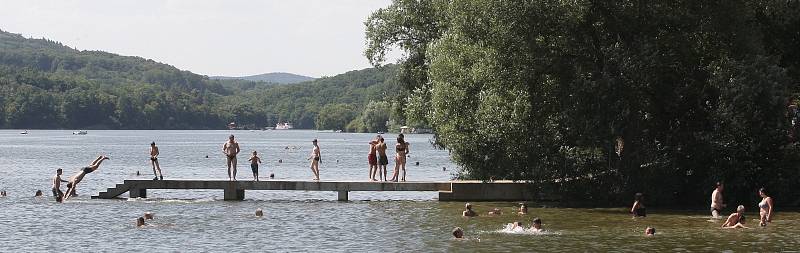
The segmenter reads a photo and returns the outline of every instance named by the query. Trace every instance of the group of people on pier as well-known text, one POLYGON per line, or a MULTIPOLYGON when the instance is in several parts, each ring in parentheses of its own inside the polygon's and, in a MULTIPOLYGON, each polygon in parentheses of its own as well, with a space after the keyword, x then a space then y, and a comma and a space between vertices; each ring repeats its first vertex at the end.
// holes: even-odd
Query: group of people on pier
MULTIPOLYGON (((374 181, 380 181, 374 177, 379 176, 381 181, 389 181, 393 182, 406 181, 406 158, 409 153, 409 143, 405 141, 403 134, 399 134, 395 148, 396 154, 394 172, 392 178, 388 178, 387 167, 389 160, 387 154, 387 145, 383 137, 379 135, 369 141, 368 163, 369 167, 369 180, 374 181)), ((52 193, 58 202, 66 201, 70 196, 75 196, 76 185, 81 182, 86 174, 92 173, 99 168, 102 162, 110 158, 102 154, 89 165, 79 169, 77 173, 66 180, 61 178, 63 170, 59 168, 52 180, 52 193), (61 182, 67 183, 67 193, 61 192, 61 182)), ((228 175, 230 181, 236 181, 237 171, 237 156, 241 151, 239 144, 235 139, 235 135, 230 135, 222 147, 222 151, 225 156, 228 175)), ((320 177, 319 167, 322 160, 321 150, 317 138, 312 141, 313 146, 308 159, 313 176, 312 180, 319 181, 320 177)), ((154 175, 153 180, 160 180, 164 179, 158 158, 160 154, 159 148, 154 141, 150 145, 149 159, 154 175)), ((256 151, 252 151, 252 154, 248 160, 250 163, 254 181, 259 181, 259 165, 263 162, 256 151)), ((274 179, 274 173, 269 177, 274 179)))

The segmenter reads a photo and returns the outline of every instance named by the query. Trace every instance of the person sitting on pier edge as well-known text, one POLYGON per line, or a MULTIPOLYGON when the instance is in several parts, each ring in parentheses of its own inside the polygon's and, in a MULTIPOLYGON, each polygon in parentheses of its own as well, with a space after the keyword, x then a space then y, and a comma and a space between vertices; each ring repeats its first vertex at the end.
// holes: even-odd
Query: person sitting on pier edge
POLYGON ((745 208, 743 205, 739 205, 736 212, 730 215, 722 226, 724 228, 748 228, 743 224, 747 221, 744 214, 745 208))
POLYGON ((78 173, 70 177, 67 187, 68 187, 63 200, 64 201, 68 200, 75 192, 77 186, 87 174, 91 173, 97 170, 100 166, 102 162, 109 159, 109 157, 101 155, 97 158, 88 166, 80 169, 78 173))
POLYGON ((641 193, 636 193, 635 196, 635 201, 630 211, 633 216, 636 217, 646 217, 646 211, 645 207, 643 203, 643 194, 641 193))
POLYGON ((470 203, 466 203, 465 206, 466 211, 463 211, 462 216, 467 217, 474 217, 479 215, 474 211, 472 210, 472 206, 470 203))

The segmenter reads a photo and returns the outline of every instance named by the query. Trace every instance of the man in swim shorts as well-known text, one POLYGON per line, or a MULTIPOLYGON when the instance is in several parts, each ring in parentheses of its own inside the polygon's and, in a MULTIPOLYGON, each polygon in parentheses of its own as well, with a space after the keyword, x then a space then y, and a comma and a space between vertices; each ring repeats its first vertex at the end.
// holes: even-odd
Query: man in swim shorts
POLYGON ((234 135, 230 135, 228 140, 223 146, 223 152, 226 156, 227 166, 229 176, 229 180, 236 181, 236 173, 237 161, 236 156, 240 151, 239 144, 234 140, 234 135))
POLYGON ((52 189, 53 195, 55 198, 57 202, 62 202, 63 196, 64 198, 64 194, 60 189, 60 183, 63 182, 68 182, 67 180, 63 180, 61 177, 63 171, 60 167, 57 171, 56 175, 53 177, 52 182, 52 189))
POLYGON ((150 158, 153 171, 155 176, 153 180, 159 180, 159 176, 162 181, 163 179, 163 175, 160 168, 160 165, 158 161, 159 150, 154 141, 150 145, 150 158))
POLYGON ((388 180, 387 176, 387 172, 388 158, 386 154, 387 146, 385 142, 383 137, 379 137, 378 142, 376 149, 378 153, 378 158, 379 172, 377 173, 382 173, 384 181, 388 180))
POLYGON ((71 197, 75 192, 77 185, 81 182, 85 175, 96 171, 104 160, 110 159, 106 156, 101 155, 90 164, 89 166, 81 168, 78 173, 72 176, 69 180, 67 186, 68 188, 63 200, 64 202, 71 197))
POLYGON ((712 192, 711 201, 710 212, 711 210, 712 217, 717 218, 719 217, 722 210, 726 206, 723 201, 723 198, 722 193, 724 189, 724 187, 722 183, 717 181, 715 190, 712 192))

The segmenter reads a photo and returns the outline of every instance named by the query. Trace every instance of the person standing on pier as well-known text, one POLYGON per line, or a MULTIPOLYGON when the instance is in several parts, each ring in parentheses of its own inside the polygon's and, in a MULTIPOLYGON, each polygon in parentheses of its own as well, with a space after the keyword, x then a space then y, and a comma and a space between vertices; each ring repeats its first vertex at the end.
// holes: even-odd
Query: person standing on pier
POLYGON ((150 159, 153 171, 155 176, 153 180, 159 180, 159 176, 162 181, 163 179, 163 175, 161 171, 159 162, 158 161, 159 150, 155 143, 156 142, 151 142, 150 147, 150 159))
POLYGON ((313 147, 312 151, 308 160, 311 160, 311 167, 310 165, 313 175, 314 173, 314 179, 312 179, 316 181, 320 180, 319 171, 319 164, 321 161, 321 153, 320 148, 318 145, 318 141, 319 140, 315 139, 312 142, 314 147, 313 147))
POLYGON ((247 160, 251 162, 251 168, 253 175, 254 181, 259 181, 259 171, 258 173, 259 167, 259 163, 261 163, 261 158, 257 155, 257 151, 252 151, 252 156, 247 160))
POLYGON ((383 177, 381 179, 384 181, 388 181, 387 168, 388 162, 388 158, 386 154, 387 146, 385 143, 384 138, 379 136, 378 140, 378 144, 376 148, 379 157, 378 158, 379 174, 382 174, 383 177))
POLYGON ((237 160, 236 156, 240 151, 239 144, 234 140, 234 135, 230 135, 228 140, 223 146, 223 153, 226 155, 228 172, 229 176, 229 180, 236 181, 237 165, 237 160))
POLYGON ((399 170, 402 169, 403 173, 401 181, 405 181, 405 177, 406 171, 405 167, 407 151, 407 145, 402 137, 398 137, 396 146, 396 154, 395 165, 392 179, 390 181, 398 182, 399 170))
POLYGON ((375 179, 375 175, 378 174, 378 166, 376 153, 376 149, 377 141, 372 139, 369 143, 370 147, 369 148, 368 158, 369 170, 369 177, 371 181, 377 181, 379 180, 375 179))
POLYGON ((67 185, 68 188, 63 200, 64 201, 68 200, 75 192, 78 183, 80 183, 85 176, 85 175, 93 172, 97 170, 103 161, 110 159, 106 156, 102 155, 96 159, 88 166, 80 169, 78 173, 70 178, 67 185))

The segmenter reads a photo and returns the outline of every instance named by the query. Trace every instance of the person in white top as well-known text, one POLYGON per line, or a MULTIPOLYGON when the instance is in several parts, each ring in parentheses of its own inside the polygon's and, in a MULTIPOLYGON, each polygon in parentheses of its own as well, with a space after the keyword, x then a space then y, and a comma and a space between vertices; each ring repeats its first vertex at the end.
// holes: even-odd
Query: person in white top
POLYGON ((717 182, 716 184, 716 188, 713 192, 711 196, 711 213, 714 218, 718 218, 719 217, 722 210, 726 206, 723 202, 723 198, 722 194, 724 187, 722 183, 721 182, 717 182))

